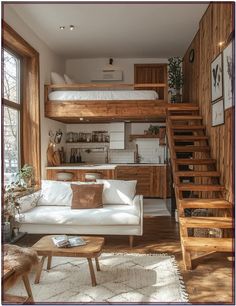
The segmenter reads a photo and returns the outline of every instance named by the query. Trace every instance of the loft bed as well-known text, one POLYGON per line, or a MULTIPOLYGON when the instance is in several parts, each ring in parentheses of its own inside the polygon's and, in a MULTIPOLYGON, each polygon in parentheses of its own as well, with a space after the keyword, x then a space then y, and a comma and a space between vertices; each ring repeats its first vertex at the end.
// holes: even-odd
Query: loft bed
POLYGON ((65 123, 101 122, 127 120, 138 121, 142 122, 148 120, 157 120, 164 121, 166 116, 166 109, 168 101, 167 96, 167 83, 122 84, 112 83, 107 84, 103 83, 90 83, 88 84, 63 84, 45 85, 45 116, 52 119, 65 123))

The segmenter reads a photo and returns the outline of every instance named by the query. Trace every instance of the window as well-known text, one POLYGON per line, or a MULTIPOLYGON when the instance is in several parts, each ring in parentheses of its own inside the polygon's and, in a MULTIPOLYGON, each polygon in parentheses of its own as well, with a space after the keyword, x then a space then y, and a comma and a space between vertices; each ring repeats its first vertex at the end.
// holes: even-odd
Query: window
POLYGON ((33 166, 36 186, 40 186, 41 176, 40 143, 40 111, 39 88, 39 53, 15 31, 6 23, 2 20, 3 53, 2 51, 2 86, 2 100, 4 116, 4 120, 2 120, 3 141, 2 160, 4 164, 4 176, 5 184, 9 182, 16 172, 22 165, 27 164, 33 166))
POLYGON ((22 112, 21 89, 21 79, 20 75, 21 69, 21 62, 20 57, 12 53, 8 50, 4 49, 3 52, 3 103, 4 107, 3 112, 4 115, 3 126, 4 158, 4 186, 13 180, 14 176, 21 166, 20 145, 21 117, 22 119, 21 110, 22 112))

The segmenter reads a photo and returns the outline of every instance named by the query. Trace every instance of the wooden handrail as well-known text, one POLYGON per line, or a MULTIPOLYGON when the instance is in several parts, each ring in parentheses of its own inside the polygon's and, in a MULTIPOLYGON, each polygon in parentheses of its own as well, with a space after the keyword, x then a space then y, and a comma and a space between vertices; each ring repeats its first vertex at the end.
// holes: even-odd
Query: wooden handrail
POLYGON ((134 89, 139 88, 164 88, 168 85, 164 83, 142 83, 138 84, 114 83, 80 83, 78 84, 45 84, 45 88, 46 87, 49 89, 67 89, 65 90, 72 89, 83 89, 88 88, 86 89, 93 88, 99 88, 103 89, 114 88, 114 89, 121 88, 119 89, 126 88, 134 89))

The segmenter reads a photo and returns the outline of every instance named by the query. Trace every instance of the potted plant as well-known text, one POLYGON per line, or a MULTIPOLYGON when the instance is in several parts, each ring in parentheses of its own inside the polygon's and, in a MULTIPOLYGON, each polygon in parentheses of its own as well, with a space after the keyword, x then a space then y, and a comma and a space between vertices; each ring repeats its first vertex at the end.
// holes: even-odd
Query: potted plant
POLYGON ((3 230, 4 232, 3 237, 5 242, 9 242, 11 240, 13 228, 18 233, 18 229, 15 223, 15 214, 20 214, 20 210, 19 204, 17 200, 21 195, 25 195, 25 193, 31 192, 34 178, 34 174, 33 167, 29 165, 25 164, 19 171, 16 175, 14 181, 4 187, 4 195, 3 218, 3 230))
POLYGON ((33 167, 31 165, 25 164, 19 171, 16 175, 16 182, 15 182, 18 186, 22 186, 28 188, 32 186, 33 182, 33 178, 34 174, 33 167))
POLYGON ((171 101, 172 103, 176 103, 181 102, 181 91, 183 84, 183 76, 181 64, 182 64, 182 58, 178 57, 172 57, 168 59, 169 64, 168 67, 169 68, 168 72, 168 76, 169 86, 171 89, 171 93, 172 93, 171 97, 171 101))
POLYGON ((159 126, 156 126, 150 125, 148 129, 148 133, 151 135, 158 135, 159 131, 159 126))

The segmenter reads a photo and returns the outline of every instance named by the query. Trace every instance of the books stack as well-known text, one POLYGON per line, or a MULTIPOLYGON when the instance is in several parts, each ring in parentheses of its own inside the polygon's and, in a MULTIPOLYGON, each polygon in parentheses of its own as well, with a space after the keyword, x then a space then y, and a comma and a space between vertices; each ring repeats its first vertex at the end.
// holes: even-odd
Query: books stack
POLYGON ((80 246, 84 245, 87 243, 80 237, 74 236, 60 235, 62 236, 58 236, 52 237, 52 240, 55 245, 60 248, 64 248, 80 246))

